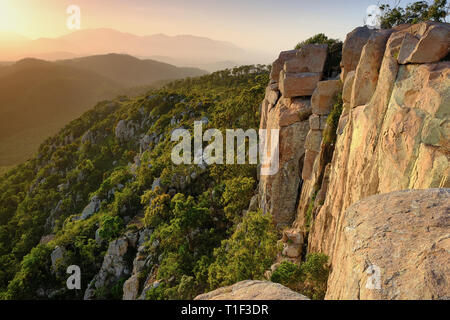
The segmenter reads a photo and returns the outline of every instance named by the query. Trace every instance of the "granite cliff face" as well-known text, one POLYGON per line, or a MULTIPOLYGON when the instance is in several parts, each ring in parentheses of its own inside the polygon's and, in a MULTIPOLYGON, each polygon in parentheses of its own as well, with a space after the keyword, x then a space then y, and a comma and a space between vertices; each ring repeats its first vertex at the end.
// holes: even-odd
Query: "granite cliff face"
POLYGON ((450 63, 447 59, 450 45, 450 28, 448 24, 426 22, 414 25, 404 25, 388 30, 371 30, 365 27, 358 28, 351 32, 344 43, 340 78, 323 80, 321 71, 327 55, 318 54, 323 46, 311 45, 298 50, 283 52, 273 66, 271 79, 262 108, 261 129, 280 128, 280 171, 274 176, 261 176, 259 188, 260 207, 273 215, 275 224, 281 228, 286 227, 284 257, 300 261, 302 256, 301 246, 309 252, 326 253, 330 258, 332 271, 328 284, 327 299, 433 299, 448 298, 450 294, 448 263, 450 259, 450 221, 449 181, 450 129, 450 63), (371 260, 381 271, 381 289, 366 290, 362 288, 366 275, 371 260), (330 117, 342 96, 342 112, 334 128, 330 117), (336 139, 330 142, 329 130, 335 131, 336 139), (425 189, 440 188, 418 192, 401 190, 425 189), (293 234, 298 241, 289 241, 293 234), (378 197, 363 200, 374 195, 378 197))

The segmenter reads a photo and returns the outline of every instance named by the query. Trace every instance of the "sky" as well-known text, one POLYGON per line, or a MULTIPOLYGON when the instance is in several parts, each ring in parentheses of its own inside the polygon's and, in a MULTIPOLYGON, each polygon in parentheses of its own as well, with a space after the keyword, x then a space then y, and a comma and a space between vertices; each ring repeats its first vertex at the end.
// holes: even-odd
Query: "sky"
POLYGON ((296 43, 318 33, 322 32, 333 38, 345 39, 345 35, 357 26, 363 25, 367 8, 371 5, 376 4, 379 0, 195 0, 0 0, 0 31, 14 32, 33 39, 44 37, 57 37, 71 32, 66 25, 68 16, 66 12, 68 5, 78 5, 81 11, 81 29, 102 28, 110 28, 139 35, 147 35, 161 33, 169 35, 189 34, 206 37, 217 40, 229 41, 243 48, 257 50, 264 52, 278 51, 294 47, 296 43))

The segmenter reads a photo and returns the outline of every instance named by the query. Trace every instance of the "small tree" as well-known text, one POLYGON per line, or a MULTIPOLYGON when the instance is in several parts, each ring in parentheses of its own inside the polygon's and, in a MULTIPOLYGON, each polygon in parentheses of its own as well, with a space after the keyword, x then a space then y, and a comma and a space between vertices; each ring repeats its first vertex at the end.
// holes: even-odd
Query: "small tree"
POLYGON ((449 14, 449 6, 447 0, 434 0, 432 5, 425 1, 419 1, 408 4, 406 7, 400 7, 400 0, 393 6, 386 4, 381 4, 380 8, 382 12, 380 19, 381 28, 388 29, 403 24, 413 24, 425 21, 445 22, 446 18, 449 14))

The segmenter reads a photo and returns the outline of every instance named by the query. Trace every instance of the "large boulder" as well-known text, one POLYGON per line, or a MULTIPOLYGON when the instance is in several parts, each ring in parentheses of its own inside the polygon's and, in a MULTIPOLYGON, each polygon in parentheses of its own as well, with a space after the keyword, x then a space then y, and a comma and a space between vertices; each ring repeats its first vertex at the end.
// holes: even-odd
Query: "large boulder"
POLYGON ((285 287, 279 284, 263 281, 253 281, 247 280, 235 284, 231 286, 220 288, 211 292, 197 296, 194 300, 309 300, 308 298, 285 287))
POLYGON ((429 189, 427 190, 413 190, 401 191, 369 197, 351 206, 342 217, 343 221, 342 227, 338 230, 339 244, 333 259, 333 267, 328 283, 327 299, 419 299, 450 299, 450 189, 429 189))
POLYGON ((438 62, 447 56, 450 52, 450 25, 445 23, 425 22, 412 26, 408 30, 407 28, 398 58, 398 62, 401 64, 414 63, 429 63, 438 62))

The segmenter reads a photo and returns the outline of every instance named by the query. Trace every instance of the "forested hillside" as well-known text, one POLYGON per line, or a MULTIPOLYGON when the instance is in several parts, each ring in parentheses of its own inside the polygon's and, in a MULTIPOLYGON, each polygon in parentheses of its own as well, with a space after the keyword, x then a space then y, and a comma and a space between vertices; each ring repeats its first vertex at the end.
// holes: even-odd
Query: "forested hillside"
POLYGON ((89 298, 122 298, 123 283, 133 274, 137 279, 140 294, 149 299, 189 298, 213 288, 249 278, 260 278, 275 259, 277 238, 269 216, 246 211, 257 186, 256 165, 217 166, 197 165, 173 165, 169 156, 175 143, 170 140, 172 130, 178 128, 193 129, 193 122, 202 120, 204 128, 259 128, 260 105, 270 74, 265 66, 245 66, 191 79, 175 81, 159 90, 154 90, 142 97, 102 102, 43 143, 36 157, 0 177, 0 293, 2 298, 14 299, 84 298, 87 290, 89 298), (102 278, 107 258, 124 238, 128 246, 112 267, 123 266, 120 271, 102 278), (66 290, 66 267, 77 264, 82 270, 82 290, 66 290), (144 260, 136 274, 136 262, 144 260))

